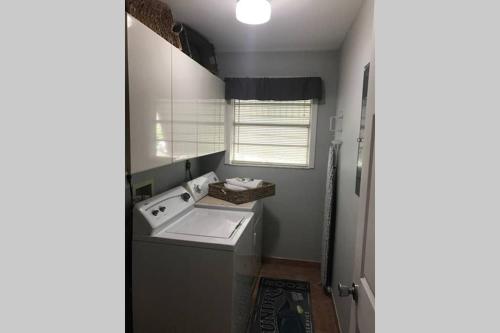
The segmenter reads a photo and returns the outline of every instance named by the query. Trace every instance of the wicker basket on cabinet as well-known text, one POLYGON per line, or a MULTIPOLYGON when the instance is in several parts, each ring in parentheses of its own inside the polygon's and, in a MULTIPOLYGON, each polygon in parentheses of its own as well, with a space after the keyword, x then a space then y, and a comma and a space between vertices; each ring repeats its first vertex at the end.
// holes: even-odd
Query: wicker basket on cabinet
POLYGON ((271 196, 275 195, 275 184, 268 182, 263 182, 261 186, 254 189, 250 189, 242 191, 236 191, 229 189, 224 186, 224 182, 215 183, 209 184, 209 190, 208 194, 213 197, 227 201, 236 204, 241 204, 254 201, 260 199, 271 196))

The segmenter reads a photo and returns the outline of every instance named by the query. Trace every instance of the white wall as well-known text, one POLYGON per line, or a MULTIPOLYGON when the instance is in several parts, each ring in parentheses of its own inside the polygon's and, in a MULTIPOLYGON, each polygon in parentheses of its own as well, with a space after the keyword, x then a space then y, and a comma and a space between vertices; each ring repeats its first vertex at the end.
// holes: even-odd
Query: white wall
POLYGON ((342 132, 339 136, 343 142, 340 152, 338 174, 338 195, 333 266, 333 279, 334 295, 341 328, 344 333, 348 332, 351 298, 341 298, 337 296, 336 287, 339 281, 350 284, 353 280, 354 245, 357 228, 358 197, 355 193, 355 175, 357 160, 357 139, 359 132, 363 75, 365 65, 370 61, 373 27, 373 0, 365 0, 341 48, 340 63, 340 74, 337 95, 337 112, 343 112, 342 132))
POLYGON ((319 104, 318 113, 315 160, 315 168, 310 170, 300 169, 230 166, 224 164, 224 154, 217 154, 200 158, 202 172, 213 170, 222 178, 238 176, 245 176, 264 179, 276 183, 276 196, 264 199, 264 226, 263 255, 268 256, 319 262, 320 257, 327 159, 329 145, 334 135, 328 130, 329 118, 335 112, 337 84, 338 52, 329 51, 321 52, 276 52, 254 53, 227 53, 217 54, 221 77, 275 77, 298 76, 318 76, 323 79, 325 94, 323 101, 319 104))

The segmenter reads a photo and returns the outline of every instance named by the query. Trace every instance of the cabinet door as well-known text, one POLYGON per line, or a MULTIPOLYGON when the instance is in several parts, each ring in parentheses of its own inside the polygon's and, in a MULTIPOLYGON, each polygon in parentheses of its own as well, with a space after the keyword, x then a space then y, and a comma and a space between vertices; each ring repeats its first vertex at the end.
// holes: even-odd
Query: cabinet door
POLYGON ((225 151, 225 117, 226 105, 225 96, 225 85, 223 81, 219 81, 216 86, 217 88, 217 141, 216 152, 225 151))
POLYGON ((201 156, 214 153, 216 148, 217 132, 217 125, 216 120, 217 116, 216 93, 216 88, 214 83, 217 78, 204 68, 202 68, 201 78, 203 79, 199 82, 202 84, 202 89, 199 102, 197 130, 198 136, 197 135, 198 143, 198 156, 201 156))
POLYGON ((172 46, 153 31, 131 16, 127 14, 128 69, 130 130, 130 146, 131 172, 134 173, 172 163, 172 125, 171 54, 172 46))
POLYGON ((200 103, 198 123, 198 156, 200 156, 217 152, 224 150, 224 113, 225 107, 224 94, 225 86, 222 80, 204 69, 204 80, 203 78, 204 90, 203 97, 200 103))
POLYGON ((197 120, 198 106, 202 90, 202 72, 199 65, 177 48, 172 47, 172 86, 173 108, 172 116, 173 126, 173 157, 174 161, 179 161, 195 157, 197 156, 197 120))

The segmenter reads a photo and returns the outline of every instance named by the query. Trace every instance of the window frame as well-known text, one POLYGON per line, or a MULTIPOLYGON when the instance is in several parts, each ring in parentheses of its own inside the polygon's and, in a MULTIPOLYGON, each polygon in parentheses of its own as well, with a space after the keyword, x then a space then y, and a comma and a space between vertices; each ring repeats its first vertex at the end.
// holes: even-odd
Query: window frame
POLYGON ((275 163, 243 162, 235 161, 237 162, 231 160, 233 146, 234 130, 235 101, 233 98, 227 105, 226 119, 225 124, 225 147, 226 151, 225 156, 225 164, 235 166, 262 167, 280 168, 303 169, 314 169, 317 120, 318 104, 316 99, 311 99, 311 115, 309 129, 309 140, 308 145, 309 149, 308 154, 308 160, 306 165, 281 164, 275 163))

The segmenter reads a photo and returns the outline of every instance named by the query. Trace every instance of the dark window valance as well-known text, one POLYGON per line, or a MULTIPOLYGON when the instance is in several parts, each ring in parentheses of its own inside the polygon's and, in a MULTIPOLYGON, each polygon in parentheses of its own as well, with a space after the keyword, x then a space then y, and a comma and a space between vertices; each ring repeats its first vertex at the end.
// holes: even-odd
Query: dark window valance
POLYGON ((323 95, 322 81, 320 77, 298 77, 294 78, 225 78, 225 98, 228 100, 234 99, 249 100, 275 100, 279 101, 288 100, 301 100, 316 99, 321 100, 323 95))

